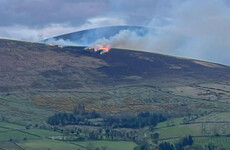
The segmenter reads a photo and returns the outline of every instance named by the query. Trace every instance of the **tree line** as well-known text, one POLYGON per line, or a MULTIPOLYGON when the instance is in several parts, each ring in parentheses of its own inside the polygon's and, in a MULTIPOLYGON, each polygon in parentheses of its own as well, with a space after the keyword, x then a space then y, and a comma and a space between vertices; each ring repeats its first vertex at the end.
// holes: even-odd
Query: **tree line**
POLYGON ((47 123, 51 125, 59 125, 63 126, 68 125, 80 125, 99 126, 103 126, 117 128, 141 128, 147 126, 156 127, 157 123, 165 121, 167 118, 163 115, 158 113, 142 112, 138 113, 137 115, 123 114, 112 116, 114 115, 102 115, 99 113, 95 111, 90 112, 85 110, 85 106, 83 105, 77 105, 79 106, 75 107, 72 113, 62 112, 56 113, 48 118, 47 123), (95 123, 90 120, 93 119, 98 119, 96 118, 100 118, 104 120, 102 122, 98 124, 93 124, 95 123))

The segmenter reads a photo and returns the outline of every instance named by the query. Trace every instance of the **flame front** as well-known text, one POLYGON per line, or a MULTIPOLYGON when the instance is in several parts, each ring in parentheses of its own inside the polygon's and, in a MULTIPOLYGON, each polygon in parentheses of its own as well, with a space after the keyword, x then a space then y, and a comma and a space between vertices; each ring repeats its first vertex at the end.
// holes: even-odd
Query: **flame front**
POLYGON ((86 50, 93 50, 94 52, 101 51, 100 54, 103 54, 109 52, 109 51, 111 48, 111 46, 109 45, 103 46, 105 45, 101 45, 97 46, 92 46, 85 49, 86 50))

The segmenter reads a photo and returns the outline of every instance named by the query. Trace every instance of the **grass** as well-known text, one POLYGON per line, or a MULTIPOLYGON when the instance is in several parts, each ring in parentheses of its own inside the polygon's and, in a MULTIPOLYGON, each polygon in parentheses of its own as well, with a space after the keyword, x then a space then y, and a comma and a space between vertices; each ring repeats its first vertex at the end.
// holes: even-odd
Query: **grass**
POLYGON ((214 112, 210 114, 199 118, 194 121, 200 122, 199 121, 205 122, 208 121, 222 122, 220 121, 229 121, 230 123, 230 112, 214 112))
POLYGON ((75 143, 83 146, 86 147, 92 144, 93 145, 96 147, 106 147, 110 150, 133 150, 133 148, 137 146, 134 142, 124 141, 105 141, 102 140, 98 141, 89 141, 79 142, 75 142, 75 143))
POLYGON ((25 127, 23 126, 10 123, 4 122, 0 122, 0 131, 1 129, 1 128, 6 129, 25 129, 25 127))
POLYGON ((54 150, 65 150, 82 149, 82 147, 66 142, 60 141, 51 140, 47 139, 42 139, 44 140, 34 140, 23 142, 19 142, 18 144, 22 147, 27 150, 49 150, 47 149, 54 150))
MULTIPOLYGON (((0 102, 3 107, 0 106, 0 117, 8 118, 6 119, 10 122, 16 122, 17 124, 21 124, 25 125, 30 124, 41 124, 49 115, 53 114, 53 111, 50 109, 45 108, 41 108, 33 104, 29 99, 29 96, 30 98, 31 94, 26 93, 23 93, 19 94, 14 94, 4 95, 0 95, 0 102)), ((5 126, 5 125, 8 126, 5 122, 1 125, 5 126)), ((19 127, 20 128, 19 126, 15 127, 15 128, 19 127)))
POLYGON ((4 128, 0 127, 0 132, 3 131, 9 130, 7 129, 3 127, 4 128))
POLYGON ((137 145, 133 142, 119 141, 95 141, 77 142, 68 142, 52 140, 44 139, 46 140, 32 140, 24 142, 19 142, 18 144, 23 148, 27 150, 42 150, 46 149, 63 150, 63 149, 68 150, 76 149, 85 150, 87 146, 88 147, 106 147, 110 150, 116 150, 120 149, 127 150, 133 150, 133 148, 137 145))
POLYGON ((0 141, 9 141, 11 139, 15 141, 21 141, 25 139, 25 138, 29 140, 32 139, 39 139, 39 137, 26 133, 19 131, 12 130, 12 131, 1 132, 0 137, 0 141))
POLYGON ((158 129, 154 132, 158 132, 160 135, 160 139, 165 138, 174 137, 178 137, 176 136, 182 137, 188 135, 201 135, 202 131, 202 129, 201 131, 202 127, 201 124, 190 124, 188 125, 182 125, 169 127, 165 128, 158 129))
POLYGON ((177 126, 181 124, 182 122, 183 124, 183 121, 184 117, 180 117, 178 118, 173 118, 163 122, 158 123, 156 127, 157 128, 168 127, 169 125, 173 125, 177 126))
POLYGON ((37 135, 44 138, 46 137, 53 136, 61 136, 62 134, 58 132, 48 130, 40 129, 32 129, 28 130, 29 133, 37 135))
POLYGON ((137 145, 133 142, 129 141, 107 141, 103 140, 97 141, 89 141, 75 142, 61 141, 48 139, 47 137, 51 137, 53 136, 58 137, 58 136, 62 137, 64 135, 60 133, 53 131, 41 129, 25 129, 25 127, 9 123, 1 122, 0 123, 0 124, 3 128, 0 128, 0 132, 2 130, 0 133, 0 148, 10 149, 14 150, 21 149, 16 145, 9 141, 11 139, 24 149, 29 150, 37 150, 50 149, 61 150, 65 149, 66 150, 79 149, 84 150, 85 148, 84 147, 92 146, 92 145, 96 147, 106 147, 110 150, 115 150, 119 149, 132 150, 137 145), (8 127, 7 129, 3 127, 8 127))
POLYGON ((13 143, 11 142, 0 142, 0 148, 7 150, 22 150, 22 149, 13 143))
MULTIPOLYGON (((131 86, 116 86, 101 92, 52 92, 22 93, 18 94, 0 95, 0 116, 7 118, 10 122, 16 122, 20 124, 42 124, 47 118, 53 114, 58 111, 72 111, 74 107, 81 103, 85 104, 87 110, 93 110, 105 112, 128 112, 135 113, 139 111, 153 110, 156 111, 163 111, 178 112, 182 113, 187 114, 188 111, 193 112, 200 113, 206 110, 217 110, 230 109, 230 104, 225 104, 219 103, 215 101, 204 101, 197 99, 192 99, 188 97, 184 97, 173 95, 157 88, 153 86, 141 85, 133 85, 131 86)), ((173 122, 176 123, 177 119, 173 122)))
POLYGON ((225 147, 226 149, 230 149, 230 137, 200 137, 202 138, 198 137, 200 138, 193 138, 194 140, 194 145, 201 145, 203 146, 207 144, 211 143, 215 145, 221 145, 225 147))

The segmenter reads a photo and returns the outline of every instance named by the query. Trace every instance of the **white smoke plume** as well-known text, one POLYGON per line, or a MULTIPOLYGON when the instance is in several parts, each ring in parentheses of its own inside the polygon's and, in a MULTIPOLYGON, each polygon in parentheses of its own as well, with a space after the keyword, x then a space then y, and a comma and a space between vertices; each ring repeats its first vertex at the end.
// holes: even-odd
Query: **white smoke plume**
POLYGON ((143 36, 136 33, 138 32, 134 31, 128 30, 123 30, 119 32, 119 33, 112 37, 108 38, 109 39, 103 38, 98 40, 94 43, 91 45, 109 45, 113 48, 118 48, 135 50, 146 51, 155 52, 166 53, 170 50, 176 49, 179 43, 180 44, 183 40, 182 36, 177 35, 177 39, 172 33, 164 32, 157 31, 155 32, 149 32, 143 36), (166 40, 169 43, 165 44, 166 40))
POLYGON ((168 14, 164 15, 160 14, 158 17, 154 17, 150 23, 144 25, 151 27, 155 29, 155 33, 149 33, 144 36, 140 36, 134 31, 125 30, 114 36, 108 39, 101 39, 96 42, 99 43, 106 43, 116 48, 120 48, 135 49, 172 55, 198 59, 216 62, 230 65, 230 58, 229 60, 230 52, 230 9, 229 2, 224 0, 210 0, 206 1, 194 0, 186 0, 182 1, 170 1, 172 6, 168 14))
MULTIPOLYGON (((161 53, 170 55, 179 56, 210 61, 230 65, 230 58, 229 60, 230 52, 230 9, 229 2, 225 0, 209 0, 205 1, 195 0, 170 0, 161 2, 170 5, 167 11, 156 11, 152 19, 149 23, 142 24, 140 25, 152 28, 154 30, 144 35, 137 34, 137 32, 132 30, 123 30, 112 37, 99 39, 94 43, 87 43, 86 46, 103 45, 109 45, 113 48, 134 49, 144 51, 161 53)), ((64 46, 71 45, 78 46, 83 45, 77 41, 69 41, 60 40, 54 41, 51 43, 64 46)))
POLYGON ((49 39, 44 41, 45 44, 59 45, 62 46, 80 46, 75 42, 73 42, 69 40, 57 39, 59 40, 52 38, 49 39))

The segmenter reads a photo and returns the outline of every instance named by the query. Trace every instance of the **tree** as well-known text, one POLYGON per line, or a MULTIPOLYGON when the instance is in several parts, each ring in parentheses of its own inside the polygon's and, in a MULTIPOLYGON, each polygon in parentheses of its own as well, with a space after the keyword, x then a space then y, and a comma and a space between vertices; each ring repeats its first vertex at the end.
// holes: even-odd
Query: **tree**
POLYGON ((180 150, 184 148, 183 147, 187 146, 188 144, 189 146, 193 144, 193 140, 191 135, 188 136, 183 138, 182 138, 179 143, 176 144, 176 149, 180 150))
POLYGON ((168 142, 162 142, 161 144, 160 142, 159 149, 160 150, 175 150, 175 146, 172 144, 168 142))
POLYGON ((204 146, 209 150, 213 150, 217 149, 217 145, 213 144, 214 143, 209 143, 206 145, 204 146))
POLYGON ((151 135, 151 139, 152 138, 154 143, 157 143, 159 138, 159 133, 155 133, 151 135))

